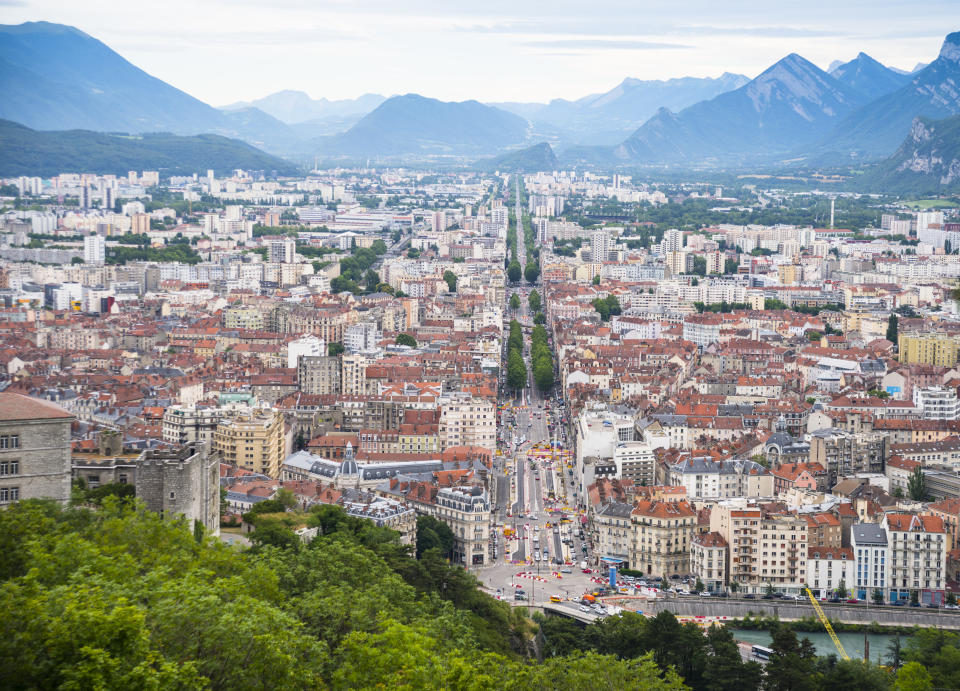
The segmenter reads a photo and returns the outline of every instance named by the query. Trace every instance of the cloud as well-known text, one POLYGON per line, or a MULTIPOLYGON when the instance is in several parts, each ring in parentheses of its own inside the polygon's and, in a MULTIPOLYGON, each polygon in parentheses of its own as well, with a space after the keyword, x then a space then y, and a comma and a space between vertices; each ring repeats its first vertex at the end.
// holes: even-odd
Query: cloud
POLYGON ((632 39, 580 38, 570 39, 543 39, 524 41, 524 46, 539 48, 574 49, 605 50, 651 50, 674 49, 688 49, 692 46, 673 43, 656 42, 632 39))
POLYGON ((27 2, 24 0, 0 0, 0 7, 23 7, 27 6, 27 2))
POLYGON ((751 27, 732 27, 701 25, 692 25, 690 26, 680 26, 672 31, 679 34, 708 35, 741 35, 763 37, 793 38, 804 37, 833 37, 845 35, 838 31, 797 26, 751 27))

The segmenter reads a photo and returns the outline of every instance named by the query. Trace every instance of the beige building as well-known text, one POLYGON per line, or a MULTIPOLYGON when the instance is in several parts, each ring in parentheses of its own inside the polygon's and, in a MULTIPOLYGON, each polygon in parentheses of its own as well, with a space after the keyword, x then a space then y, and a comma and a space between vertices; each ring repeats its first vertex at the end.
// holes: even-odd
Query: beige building
POLYGON ((225 409, 218 407, 199 407, 191 405, 175 405, 165 408, 162 424, 162 435, 163 441, 173 445, 181 445, 198 441, 207 442, 212 442, 214 433, 221 421, 225 416, 225 409))
POLYGON ((888 574, 889 596, 891 600, 910 598, 910 591, 917 591, 921 602, 943 604, 949 538, 943 521, 939 516, 890 513, 884 516, 881 526, 886 530, 889 541, 889 557, 888 574))
POLYGON ((719 533, 729 545, 727 571, 729 583, 736 582, 741 592, 764 593, 771 586, 779 592, 800 593, 806 577, 807 541, 807 522, 793 514, 768 514, 757 507, 735 501, 720 503, 711 509, 710 531, 719 533))
POLYGON ((279 412, 271 410, 255 410, 220 422, 213 434, 213 450, 221 454, 223 462, 275 478, 279 477, 281 465, 286 455, 286 436, 284 432, 284 418, 279 412))
POLYGON ((632 567, 631 556, 634 529, 631 520, 632 504, 617 502, 609 502, 600 507, 594 514, 591 522, 595 548, 594 552, 597 557, 614 563, 618 561, 625 567, 632 567))
POLYGON ((461 446, 478 446, 493 451, 496 446, 496 417, 493 402, 486 399, 467 396, 450 396, 440 400, 440 420, 439 437, 443 449, 461 446))
POLYGON ((686 574, 689 570, 689 545, 696 526, 697 513, 686 500, 672 502, 640 500, 635 505, 631 514, 631 523, 633 527, 633 540, 630 562, 632 568, 652 576, 671 576, 675 574, 686 574))
POLYGON ((695 535, 691 540, 690 551, 690 573, 702 582, 707 591, 718 592, 725 590, 726 578, 727 550, 728 546, 726 540, 718 533, 710 532, 695 535))

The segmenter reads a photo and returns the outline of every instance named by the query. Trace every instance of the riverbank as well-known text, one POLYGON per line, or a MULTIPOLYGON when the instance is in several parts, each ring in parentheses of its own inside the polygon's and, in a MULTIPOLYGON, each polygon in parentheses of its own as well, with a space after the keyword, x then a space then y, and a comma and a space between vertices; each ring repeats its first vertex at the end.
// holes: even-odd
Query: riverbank
MULTIPOLYGON (((732 619, 725 622, 727 627, 733 629, 761 631, 769 631, 778 625, 784 625, 796 632, 825 632, 825 628, 822 623, 817 617, 811 616, 791 621, 781 621, 778 617, 764 616, 753 616, 749 614, 741 619, 732 619)), ((831 625, 837 633, 859 633, 897 635, 906 636, 914 633, 921 627, 915 626, 893 625, 884 625, 874 621, 867 624, 853 623, 847 623, 830 620, 831 625)))

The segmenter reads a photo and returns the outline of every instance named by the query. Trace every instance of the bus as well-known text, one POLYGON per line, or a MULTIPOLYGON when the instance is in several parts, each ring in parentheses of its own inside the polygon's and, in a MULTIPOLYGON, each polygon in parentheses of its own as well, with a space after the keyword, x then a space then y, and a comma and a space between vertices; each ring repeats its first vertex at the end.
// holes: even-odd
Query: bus
POLYGON ((761 645, 753 645, 751 652, 752 658, 755 660, 769 661, 773 653, 772 649, 761 645))

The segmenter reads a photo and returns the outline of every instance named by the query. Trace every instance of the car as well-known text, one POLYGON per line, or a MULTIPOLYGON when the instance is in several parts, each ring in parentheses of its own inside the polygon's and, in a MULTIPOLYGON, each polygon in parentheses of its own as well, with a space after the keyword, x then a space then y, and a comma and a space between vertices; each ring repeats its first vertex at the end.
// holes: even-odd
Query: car
POLYGON ((567 574, 571 574, 572 572, 572 570, 568 568, 564 568, 559 571, 562 573, 567 574))
POLYGON ((941 606, 936 603, 929 603, 925 605, 925 607, 933 609, 939 609, 940 607, 941 606))
POLYGON ((589 606, 582 604, 579 605, 579 610, 582 612, 590 613, 591 612, 591 608, 589 606))
POLYGON ((834 604, 843 602, 842 601, 840 597, 835 596, 830 598, 827 600, 829 603, 834 603, 834 604))
POLYGON ((946 604, 942 607, 947 610, 960 610, 960 605, 950 604, 946 604))
POLYGON ((550 602, 554 602, 557 603, 562 602, 562 598, 556 595, 551 595, 549 599, 550 599, 550 602))
POLYGON ((891 602, 891 606, 895 606, 902 607, 907 605, 907 601, 903 600, 898 600, 891 602))
POLYGON ((587 574, 591 574, 592 572, 592 570, 588 568, 583 568, 582 571, 582 573, 587 574))
POLYGON ((856 598, 848 598, 845 602, 848 604, 858 604, 860 601, 856 598))
POLYGON ((910 602, 909 605, 909 607, 919 607, 921 606, 919 602, 910 602))
POLYGON ((725 591, 720 592, 716 593, 716 597, 725 598, 729 598, 730 596, 729 592, 725 591))
POLYGON ((756 595, 755 595, 751 593, 749 593, 742 595, 743 599, 756 599, 756 595))
POLYGON ((712 594, 708 591, 703 591, 698 594, 702 597, 710 597, 712 594))

